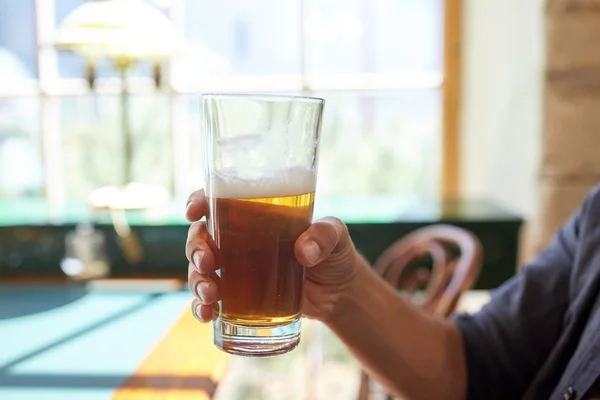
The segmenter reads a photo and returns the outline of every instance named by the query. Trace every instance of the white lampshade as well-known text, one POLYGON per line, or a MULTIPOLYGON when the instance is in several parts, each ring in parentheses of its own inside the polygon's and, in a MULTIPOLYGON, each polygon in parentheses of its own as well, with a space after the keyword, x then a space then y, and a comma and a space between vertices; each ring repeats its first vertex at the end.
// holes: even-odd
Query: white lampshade
POLYGON ((116 59, 142 59, 159 60, 169 57, 183 49, 184 45, 183 36, 169 19, 159 11, 142 0, 103 0, 88 2, 77 8, 67 15, 58 28, 55 39, 56 48, 78 52, 90 58, 109 57, 116 59))

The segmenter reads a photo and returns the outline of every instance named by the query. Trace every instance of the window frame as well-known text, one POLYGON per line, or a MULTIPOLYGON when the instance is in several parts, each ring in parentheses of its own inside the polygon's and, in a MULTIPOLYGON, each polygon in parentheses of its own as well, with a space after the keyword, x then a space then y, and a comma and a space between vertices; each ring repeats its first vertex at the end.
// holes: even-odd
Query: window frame
POLYGON ((460 135, 461 89, 462 77, 461 73, 462 61, 463 0, 444 0, 444 55, 443 59, 444 83, 442 89, 443 94, 442 107, 443 111, 442 122, 442 132, 441 193, 443 197, 456 197, 461 195, 460 135))
MULTIPOLYGON (((214 79, 200 87, 191 85, 177 86, 169 84, 172 80, 169 75, 166 83, 157 89, 150 78, 128 78, 128 91, 132 93, 150 93, 156 89, 170 96, 170 133, 172 144, 172 185, 175 198, 187 198, 189 172, 189 159, 188 152, 190 141, 181 125, 186 123, 186 102, 184 96, 204 91, 261 91, 310 93, 314 91, 350 91, 355 92, 417 90, 442 90, 441 185, 440 192, 443 197, 460 195, 460 102, 462 26, 462 0, 444 0, 444 13, 443 64, 442 73, 409 73, 313 74, 307 75, 305 65, 306 50, 304 24, 300 24, 300 76, 243 76, 214 79)), ((50 204, 62 204, 65 199, 64 172, 62 160, 62 139, 59 102, 59 97, 112 94, 122 93, 122 81, 118 78, 98 78, 93 91, 84 79, 60 78, 58 71, 57 52, 50 43, 54 30, 55 0, 34 0, 38 79, 0 86, 0 98, 23 97, 39 97, 39 121, 42 155, 44 166, 44 194, 50 204)), ((174 20, 182 20, 183 2, 174 2, 167 10, 167 15, 174 20)), ((305 0, 300 0, 300 19, 305 20, 305 0)))

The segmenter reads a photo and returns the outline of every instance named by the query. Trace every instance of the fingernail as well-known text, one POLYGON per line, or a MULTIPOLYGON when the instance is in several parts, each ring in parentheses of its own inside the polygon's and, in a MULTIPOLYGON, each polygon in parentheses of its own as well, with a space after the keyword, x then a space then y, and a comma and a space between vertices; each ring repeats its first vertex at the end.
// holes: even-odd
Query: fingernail
POLYGON ((313 241, 308 241, 303 244, 303 250, 306 260, 311 264, 316 264, 319 260, 321 253, 321 251, 317 243, 313 241))
POLYGON ((189 201, 186 206, 186 215, 187 213, 188 212, 190 207, 193 203, 193 201, 189 201))
POLYGON ((207 282, 200 282, 196 287, 196 293, 200 299, 200 300, 204 302, 206 301, 205 299, 204 292, 206 292, 209 286, 207 282))
POLYGON ((192 312, 197 319, 201 319, 201 306, 202 305, 198 304, 193 307, 192 308, 192 312))
POLYGON ((203 254, 201 251, 196 251, 193 256, 193 261, 195 266, 198 271, 200 271, 200 267, 203 254))

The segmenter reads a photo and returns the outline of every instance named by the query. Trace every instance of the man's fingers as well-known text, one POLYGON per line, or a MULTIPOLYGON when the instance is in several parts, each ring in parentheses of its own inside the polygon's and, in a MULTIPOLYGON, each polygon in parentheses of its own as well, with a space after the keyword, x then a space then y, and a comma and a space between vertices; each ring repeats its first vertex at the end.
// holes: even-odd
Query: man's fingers
POLYGON ((203 189, 197 191, 192 193, 188 198, 186 209, 186 219, 191 222, 199 221, 202 218, 207 215, 208 211, 208 203, 203 189))
POLYGON ((193 295, 199 299, 202 304, 209 305, 218 301, 219 299, 218 288, 218 284, 216 280, 219 277, 215 274, 212 274, 212 276, 200 273, 196 269, 194 265, 191 262, 188 267, 188 285, 193 295))
POLYGON ((198 272, 208 274, 216 269, 214 252, 216 248, 212 239, 207 231, 205 222, 195 222, 190 226, 186 243, 185 252, 187 258, 196 268, 198 272))
POLYGON ((206 323, 211 322, 214 318, 214 313, 212 305, 205 305, 201 303, 198 299, 193 299, 191 307, 193 316, 201 322, 206 323))
POLYGON ((301 264, 305 266, 313 266, 319 264, 333 253, 338 247, 347 246, 350 242, 347 228, 345 224, 337 218, 331 217, 327 217, 313 223, 297 240, 295 246, 295 253, 296 257, 301 264))

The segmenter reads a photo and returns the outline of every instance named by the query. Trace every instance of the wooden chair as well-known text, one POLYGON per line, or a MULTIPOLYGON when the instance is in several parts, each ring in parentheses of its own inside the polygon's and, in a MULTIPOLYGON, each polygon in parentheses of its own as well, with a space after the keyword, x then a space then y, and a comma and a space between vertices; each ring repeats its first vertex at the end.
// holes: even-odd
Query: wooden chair
MULTIPOLYGON (((462 294, 472 286, 476 279, 480 270, 482 257, 482 249, 479 240, 471 233, 459 227, 439 224, 419 229, 402 238, 387 249, 375 263, 374 268, 387 282, 403 291, 403 294, 409 297, 425 310, 445 317, 449 316, 454 310, 462 294), (431 271, 420 264, 429 256, 432 264, 431 271), (423 288, 425 293, 420 299, 416 294, 423 288)), ((370 400, 372 392, 379 392, 378 398, 391 398, 381 390, 376 390, 378 385, 370 379, 366 373, 362 371, 358 400, 370 400)))

